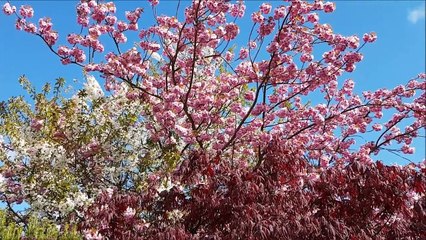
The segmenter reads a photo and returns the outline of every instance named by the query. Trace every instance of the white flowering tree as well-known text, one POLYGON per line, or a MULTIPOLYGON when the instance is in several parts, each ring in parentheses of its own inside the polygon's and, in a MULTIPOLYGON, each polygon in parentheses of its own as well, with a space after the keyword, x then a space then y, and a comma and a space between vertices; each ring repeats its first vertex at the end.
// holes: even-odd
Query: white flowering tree
POLYGON ((0 179, 1 201, 6 202, 10 212, 17 218, 23 220, 30 214, 54 219, 59 223, 80 217, 80 211, 91 203, 101 190, 116 189, 133 191, 144 186, 148 167, 154 169, 163 167, 160 161, 155 161, 155 155, 159 160, 162 153, 147 141, 147 133, 140 112, 146 106, 141 102, 130 100, 132 91, 124 82, 113 93, 106 97, 94 76, 88 76, 83 89, 70 98, 63 98, 64 79, 58 79, 51 94, 50 85, 45 85, 41 93, 37 93, 26 78, 21 77, 20 82, 32 97, 35 106, 32 106, 21 97, 10 99, 8 103, 1 106, 0 119, 0 135, 4 135, 1 140, 0 157, 2 163, 0 179), (31 210, 23 213, 16 212, 13 206, 24 201, 29 205, 31 210))

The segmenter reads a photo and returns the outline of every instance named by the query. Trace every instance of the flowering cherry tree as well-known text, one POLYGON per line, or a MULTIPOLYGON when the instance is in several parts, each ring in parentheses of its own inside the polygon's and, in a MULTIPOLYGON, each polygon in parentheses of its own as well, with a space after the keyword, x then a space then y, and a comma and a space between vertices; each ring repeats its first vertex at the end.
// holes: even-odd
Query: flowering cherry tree
POLYGON ((88 83, 70 99, 62 95, 63 79, 58 79, 51 98, 49 84, 38 94, 24 77, 19 80, 32 97, 35 104, 34 109, 20 97, 2 105, 0 119, 1 149, 1 200, 7 203, 9 213, 16 221, 25 225, 29 214, 53 220, 59 225, 76 224, 86 239, 300 239, 416 239, 425 237, 426 227, 426 170, 425 161, 404 166, 385 166, 377 157, 392 144, 402 154, 413 154, 412 142, 425 126, 425 74, 421 73, 404 85, 355 94, 353 79, 341 79, 342 74, 353 71, 363 57, 360 49, 376 40, 376 33, 365 33, 362 38, 334 33, 331 26, 320 22, 320 14, 333 12, 336 4, 329 2, 286 1, 273 5, 263 2, 255 12, 247 13, 244 1, 208 0, 195 0, 177 8, 178 16, 157 15, 158 1, 150 0, 155 19, 155 25, 139 27, 147 9, 138 8, 125 12, 126 20, 116 18, 116 5, 112 2, 80 0, 76 5, 77 23, 82 30, 77 33, 69 33, 62 41, 50 18, 33 19, 35 11, 28 5, 17 7, 7 1, 3 6, 3 13, 16 17, 16 28, 39 37, 64 65, 73 64, 83 68, 88 83), (245 42, 241 41, 239 22, 248 13, 251 20, 251 29, 245 42), (25 201, 30 207, 22 214, 13 210, 13 204, 25 201), (129 49, 127 43, 133 31, 138 37, 129 49), (102 78, 104 91, 93 75, 102 78), (369 140, 361 142, 354 141, 360 135, 369 140), (394 115, 388 119, 382 118, 385 111, 394 115), (103 41, 109 37, 111 44, 103 41))

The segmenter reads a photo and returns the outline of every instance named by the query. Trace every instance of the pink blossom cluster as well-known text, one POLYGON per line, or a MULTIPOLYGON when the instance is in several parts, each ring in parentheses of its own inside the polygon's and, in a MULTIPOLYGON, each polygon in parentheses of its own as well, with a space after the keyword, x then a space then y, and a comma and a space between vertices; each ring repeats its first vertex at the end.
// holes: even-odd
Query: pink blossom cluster
POLYGON ((10 2, 9 4, 8 2, 4 4, 2 9, 4 14, 9 15, 11 15, 16 12, 16 7, 11 5, 10 6, 10 2))

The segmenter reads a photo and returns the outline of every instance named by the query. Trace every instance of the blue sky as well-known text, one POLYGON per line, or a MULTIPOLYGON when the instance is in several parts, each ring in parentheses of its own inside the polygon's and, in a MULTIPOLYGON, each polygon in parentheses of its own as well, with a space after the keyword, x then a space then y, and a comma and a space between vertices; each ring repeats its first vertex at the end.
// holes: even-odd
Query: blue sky
MULTIPOLYGON (((358 64, 355 72, 344 77, 353 78, 357 85, 356 91, 371 90, 385 87, 389 88, 404 83, 421 72, 425 72, 425 22, 424 13, 425 5, 424 1, 336 1, 337 9, 333 14, 321 15, 321 22, 331 24, 335 32, 345 35, 355 34, 361 37, 363 33, 373 31, 377 32, 378 38, 376 42, 365 47, 362 51, 365 60, 358 64)), ((12 96, 24 94, 17 81, 20 75, 25 74, 37 87, 48 81, 53 82, 56 77, 64 77, 69 84, 76 78, 80 83, 84 82, 81 68, 74 66, 61 64, 57 57, 49 51, 39 38, 14 29, 14 17, 7 17, 0 13, 0 101, 5 100, 12 96)), ((76 1, 11 1, 17 6, 24 4, 30 4, 34 6, 35 12, 35 19, 45 16, 53 18, 54 28, 59 31, 60 37, 59 43, 63 42, 67 33, 71 31, 75 32, 79 30, 75 22, 75 9, 76 1)), ((146 12, 142 15, 141 28, 152 21, 152 14, 146 0, 135 1, 117 1, 119 16, 123 17, 125 10, 129 10, 138 5, 146 8, 146 12)), ((423 160, 425 153, 425 144, 423 139, 416 142, 416 155, 408 157, 415 161, 423 160)), ((173 14, 175 1, 162 0, 160 5, 166 14, 173 14)), ((247 17, 252 10, 256 10, 261 1, 246 1, 248 6, 247 17)), ((275 5, 280 3, 277 1, 271 1, 275 5)), ((240 25, 246 22, 239 20, 240 25)), ((401 163, 408 163, 403 161, 395 161, 401 163)))

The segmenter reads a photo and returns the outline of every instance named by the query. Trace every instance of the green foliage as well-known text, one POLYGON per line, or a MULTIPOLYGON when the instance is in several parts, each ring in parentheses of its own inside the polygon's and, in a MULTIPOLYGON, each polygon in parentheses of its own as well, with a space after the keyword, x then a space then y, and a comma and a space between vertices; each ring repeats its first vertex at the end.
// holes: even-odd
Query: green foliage
POLYGON ((23 227, 16 224, 15 222, 7 221, 8 217, 6 213, 4 211, 0 210, 0 239, 9 240, 16 240, 20 239, 23 229, 23 227))
POLYGON ((36 95, 36 91, 35 89, 30 82, 25 76, 26 75, 22 75, 18 80, 21 86, 26 90, 29 95, 30 93, 31 98, 35 99, 36 95))
POLYGON ((35 216, 31 217, 28 222, 27 227, 20 226, 14 222, 9 220, 10 218, 4 210, 0 210, 0 239, 5 240, 17 240, 21 239, 42 240, 78 240, 82 239, 82 237, 75 226, 71 227, 72 226, 67 225, 60 231, 51 221, 37 219, 35 216))
POLYGON ((165 167, 167 172, 171 172, 177 165, 180 161, 181 158, 180 153, 176 148, 175 146, 169 146, 171 147, 166 147, 163 151, 165 163, 165 167))
POLYGON ((45 220, 40 222, 36 217, 32 217, 29 222, 27 230, 25 233, 25 236, 30 239, 35 239, 39 240, 44 239, 72 240, 82 239, 75 226, 71 227, 66 225, 61 233, 58 228, 52 222, 45 220))

